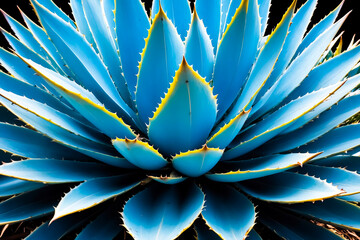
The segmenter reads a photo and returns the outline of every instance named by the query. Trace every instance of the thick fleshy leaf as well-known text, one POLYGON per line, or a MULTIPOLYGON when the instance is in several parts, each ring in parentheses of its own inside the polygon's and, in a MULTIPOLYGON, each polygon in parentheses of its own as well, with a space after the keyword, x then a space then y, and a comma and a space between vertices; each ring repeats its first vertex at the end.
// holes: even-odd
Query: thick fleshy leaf
POLYGON ((150 170, 157 170, 162 168, 166 166, 168 162, 164 158, 161 154, 148 143, 137 139, 131 140, 127 139, 121 139, 117 138, 112 141, 114 146, 129 162, 138 167, 143 169, 150 170))
POLYGON ((214 181, 221 182, 237 182, 272 175, 298 166, 302 166, 306 162, 320 154, 311 154, 293 153, 295 154, 273 155, 268 156, 247 160, 240 160, 236 161, 224 162, 215 171, 217 173, 211 173, 206 175, 206 177, 214 181))
POLYGON ((309 142, 315 139, 329 131, 337 126, 355 114, 360 111, 360 106, 357 104, 360 100, 360 95, 356 95, 345 98, 337 104, 327 111, 321 114, 318 118, 304 126, 294 131, 287 134, 282 135, 270 141, 263 146, 262 146, 260 151, 264 154, 276 153, 277 152, 282 152, 293 149, 309 142))
POLYGON ((329 28, 322 34, 317 37, 311 45, 302 52, 291 64, 282 75, 272 86, 264 95, 254 107, 250 115, 254 114, 254 119, 266 113, 279 105, 305 78, 316 64, 323 53, 334 37, 345 20, 347 15, 340 20, 329 28))
POLYGON ((210 85, 188 65, 184 58, 165 97, 150 120, 148 131, 149 139, 154 146, 160 148, 160 151, 170 155, 173 155, 182 151, 187 151, 201 147, 205 142, 215 122, 216 114, 216 98, 213 94, 210 85))
POLYGON ((182 233, 186 229, 191 226, 202 210, 204 203, 204 193, 193 183, 185 183, 173 185, 166 185, 157 183, 150 186, 143 191, 137 194, 133 197, 125 204, 123 214, 124 225, 131 235, 136 239, 141 239, 168 240, 174 239, 182 233))
MULTIPOLYGON (((236 101, 235 104, 228 115, 226 117, 224 121, 226 123, 232 118, 236 115, 242 110, 250 110, 257 94, 265 83, 270 74, 273 69, 275 64, 282 49, 285 40, 288 33, 289 28, 293 15, 294 9, 296 5, 296 1, 293 1, 292 5, 289 8, 276 28, 268 38, 261 50, 257 59, 252 68, 251 72, 239 97, 236 101)), ((221 117, 221 113, 217 118, 221 117)))
POLYGON ((220 159, 222 155, 224 150, 217 148, 208 148, 205 144, 204 147, 200 149, 196 150, 192 150, 182 153, 178 154, 172 158, 172 164, 175 169, 180 172, 187 176, 194 177, 198 177, 206 173, 212 169, 216 165, 220 159))
POLYGON ((20 179, 31 181, 49 183, 55 183, 78 182, 90 179, 109 176, 115 174, 114 170, 108 166, 97 163, 80 162, 63 160, 41 159, 30 159, 28 160, 24 160, 7 163, 0 165, 0 174, 20 179))
POLYGON ((61 145, 52 141, 51 139, 37 132, 27 128, 4 123, 0 123, 0 149, 4 150, 23 157, 32 158, 44 158, 67 159, 82 159, 86 158, 85 156, 61 145))
POLYGON ((65 189, 64 187, 52 186, 46 187, 19 195, 6 200, 0 203, 0 225, 4 225, 10 223, 16 222, 41 216, 46 215, 54 211, 53 206, 57 203, 60 198, 62 193, 65 189))
MULTIPOLYGON (((228 13, 230 5, 232 0, 221 0, 221 12, 220 29, 220 38, 221 38, 223 33, 225 30, 227 26, 226 20, 228 13)), ((216 48, 215 50, 217 50, 216 48)))
MULTIPOLYGON (((194 14, 195 16, 195 12, 197 12, 199 19, 201 19, 206 28, 206 33, 207 31, 206 37, 209 36, 211 40, 211 46, 214 46, 213 47, 215 54, 217 50, 217 46, 219 39, 220 35, 221 19, 224 14, 226 17, 226 12, 222 12, 222 7, 226 7, 227 6, 223 6, 223 0, 198 0, 196 1, 195 2, 195 9, 194 14)), ((190 32, 192 28, 190 26, 190 32)), ((193 17, 193 22, 194 20, 194 16, 193 17)), ((189 62, 191 63, 190 59, 189 62)))
POLYGON ((258 49, 257 49, 260 36, 260 19, 258 9, 257 0, 243 0, 234 17, 228 26, 220 42, 216 58, 213 83, 214 85, 214 93, 220 95, 218 96, 219 104, 219 111, 218 115, 222 116, 238 95, 255 60, 258 49))
MULTIPOLYGON (((208 83, 212 78, 213 69, 214 65, 214 58, 213 49, 210 38, 206 31, 207 31, 202 21, 195 10, 193 16, 189 31, 185 43, 185 57, 190 65, 192 65, 193 69, 199 73, 202 77, 206 77, 205 78, 208 83)), ((214 1, 220 1, 216 0, 214 1)))
POLYGON ((287 209, 309 217, 318 219, 318 220, 330 223, 330 224, 353 229, 358 231, 360 228, 360 207, 354 204, 345 201, 332 198, 333 199, 328 199, 322 202, 310 203, 291 205, 288 206, 287 209))
POLYGON ((22 193, 34 190, 40 188, 44 186, 44 184, 40 183, 26 181, 18 179, 5 176, 0 176, 0 197, 7 197, 13 195, 22 193))
POLYGON ((86 1, 82 1, 82 4, 87 22, 91 31, 102 59, 107 68, 112 80, 121 96, 128 105, 132 106, 133 102, 132 102, 128 88, 122 71, 120 59, 117 53, 117 49, 115 41, 113 37, 105 15, 103 11, 102 12, 103 1, 93 0, 88 0, 86 1))
POLYGON ((232 141, 237 135, 243 126, 248 116, 250 111, 241 111, 239 114, 232 119, 226 124, 221 127, 217 127, 214 132, 210 139, 206 142, 207 146, 212 147, 218 147, 222 149, 225 149, 232 141))
POLYGON ((267 24, 270 10, 271 2, 270 0, 258 0, 259 8, 259 13, 261 20, 261 32, 263 37, 265 35, 265 31, 267 27, 267 24))
POLYGON ((180 175, 176 172, 172 172, 169 174, 160 174, 160 176, 158 175, 153 174, 149 176, 148 177, 156 181, 164 184, 168 184, 172 185, 173 184, 177 184, 182 182, 186 180, 188 178, 180 175))
POLYGON ((300 152, 307 151, 313 152, 318 150, 323 151, 321 157, 326 157, 340 153, 351 149, 360 145, 359 140, 360 134, 359 136, 360 130, 360 124, 352 124, 354 125, 349 125, 341 127, 334 129, 323 135, 315 141, 303 146, 295 150, 300 152))
POLYGON ((152 8, 151 11, 151 15, 152 19, 155 19, 159 11, 161 11, 160 8, 159 3, 171 22, 173 23, 182 39, 184 41, 188 31, 191 20, 191 12, 189 2, 186 0, 153 0, 152 8))
MULTIPOLYGON (((174 26, 161 8, 160 8, 159 13, 157 13, 150 28, 148 37, 145 41, 145 47, 142 53, 141 61, 139 67, 138 80, 136 90, 136 102, 140 117, 144 123, 148 123, 153 114, 161 100, 173 79, 174 74, 178 68, 184 53, 184 45, 174 26)), ((174 2, 170 0, 169 2, 174 2)))
POLYGON ((356 172, 360 171, 360 157, 358 156, 338 155, 340 156, 335 156, 327 158, 324 158, 320 159, 313 163, 314 164, 321 166, 334 167, 340 168, 344 168, 348 170, 356 172))
MULTIPOLYGON (((268 117, 249 128, 239 135, 234 141, 237 145, 224 153, 224 160, 228 160, 249 152, 272 138, 278 134, 291 124, 294 121, 315 108, 324 101, 341 87, 343 83, 339 83, 304 96, 286 105, 268 117)), ((321 152, 319 151, 308 151, 311 152, 321 152)))
POLYGON ((122 138, 127 137, 131 138, 135 136, 129 125, 128 125, 120 118, 114 113, 107 110, 92 94, 81 87, 74 82, 72 82, 50 70, 44 68, 39 65, 37 65, 29 60, 24 60, 30 65, 53 87, 83 116, 101 131, 106 134, 111 138, 122 137, 122 138))
POLYGON ((106 21, 110 31, 112 37, 116 43, 117 48, 118 50, 118 46, 116 40, 116 34, 115 15, 115 0, 105 0, 101 2, 101 11, 102 9, 104 16, 105 14, 106 21))
POLYGON ((74 240, 95 240, 99 239, 106 240, 112 240, 122 231, 121 222, 118 214, 111 206, 108 209, 104 211, 93 221, 84 228, 78 235, 74 240))
POLYGON ((140 180, 128 175, 123 176, 118 176, 94 179, 86 181, 68 192, 61 200, 55 209, 55 213, 51 221, 55 221, 57 219, 73 213, 81 211, 90 208, 118 195, 122 194, 132 189, 140 184, 140 180))
POLYGON ((327 182, 331 183, 344 191, 344 193, 340 196, 345 196, 360 193, 360 175, 355 172, 348 170, 340 168, 311 165, 313 164, 308 164, 301 168, 293 170, 303 174, 307 174, 311 176, 314 176, 321 179, 326 179, 327 182))
POLYGON ((284 212, 277 209, 271 209, 267 208, 266 210, 264 209, 265 214, 260 214, 259 221, 272 230, 279 236, 285 239, 297 240, 310 239, 318 239, 339 240, 344 239, 329 230, 324 228, 298 217, 284 212))
POLYGON ((309 176, 295 173, 285 172, 276 174, 259 179, 255 179, 238 183, 237 186, 250 195, 259 199, 272 202, 287 203, 295 203, 320 200, 340 195, 343 191, 325 181, 309 176))
POLYGON ((32 0, 37 13, 44 28, 59 52, 61 52, 64 60, 69 67, 74 72, 76 79, 76 81, 92 92, 93 92, 95 96, 109 108, 115 111, 123 111, 127 113, 132 111, 120 96, 104 64, 96 53, 82 35, 72 27, 54 14, 50 12, 41 5, 36 0, 32 0))
POLYGON ((206 196, 205 200, 206 202, 204 210, 202 211, 202 215, 207 224, 223 239, 237 239, 235 240, 245 239, 247 235, 254 225, 255 223, 255 208, 251 201, 242 194, 230 186, 224 185, 210 185, 204 187, 204 192, 206 196))
POLYGON ((117 44, 118 44, 122 67, 127 84, 132 98, 135 99, 135 93, 137 81, 138 67, 141 58, 140 54, 145 45, 144 39, 148 36, 148 31, 150 27, 149 19, 143 6, 140 0, 134 0, 130 1, 126 0, 115 0, 115 14, 116 34, 117 44))

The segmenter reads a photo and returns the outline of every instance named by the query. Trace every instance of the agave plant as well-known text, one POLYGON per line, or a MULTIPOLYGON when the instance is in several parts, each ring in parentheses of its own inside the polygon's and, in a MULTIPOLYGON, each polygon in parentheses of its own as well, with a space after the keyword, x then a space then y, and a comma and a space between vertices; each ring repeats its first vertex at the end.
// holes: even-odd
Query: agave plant
POLYGON ((30 0, 41 24, 41 28, 23 13, 26 27, 4 13, 15 35, 2 30, 13 50, 0 49, 0 61, 7 72, 0 72, 0 103, 27 125, 21 126, 0 122, 0 148, 16 156, 16 161, 5 161, 0 167, 0 197, 8 197, 0 203, 0 224, 4 225, 51 215, 52 219, 39 227, 25 239, 58 239, 77 228, 77 239, 122 239, 126 230, 134 239, 176 239, 187 229, 199 239, 262 239, 264 227, 287 239, 341 239, 341 237, 313 223, 309 219, 349 229, 360 230, 360 209, 355 203, 360 201, 360 159, 355 154, 360 151, 360 124, 341 125, 360 110, 360 93, 354 90, 360 83, 359 66, 360 46, 353 42, 344 50, 341 43, 334 47, 341 34, 337 34, 347 15, 336 21, 342 3, 304 36, 317 2, 309 0, 295 12, 295 0, 270 35, 265 34, 271 0, 197 0, 192 12, 188 0, 155 0, 149 17, 140 0, 70 0, 74 21, 49 0, 30 0))

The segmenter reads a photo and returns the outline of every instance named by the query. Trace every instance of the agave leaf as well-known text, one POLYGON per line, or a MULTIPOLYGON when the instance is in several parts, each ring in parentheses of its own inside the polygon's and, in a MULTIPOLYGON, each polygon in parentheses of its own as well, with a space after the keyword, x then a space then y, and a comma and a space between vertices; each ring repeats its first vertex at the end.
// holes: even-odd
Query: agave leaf
POLYGON ((340 156, 335 156, 327 158, 324 158, 317 160, 313 164, 321 166, 334 167, 340 168, 344 168, 350 171, 354 171, 355 172, 360 171, 360 157, 358 156, 338 155, 340 156))
POLYGON ((288 33, 289 28, 293 15, 294 10, 296 5, 296 1, 293 1, 292 5, 290 6, 280 22, 272 33, 268 38, 261 50, 253 67, 246 83, 238 99, 236 100, 235 104, 223 122, 226 122, 234 116, 243 109, 247 111, 251 108, 252 104, 257 94, 265 83, 270 74, 273 69, 276 62, 283 46, 285 39, 288 33))
POLYGON ((141 181, 137 178, 127 175, 123 175, 121 176, 115 176, 111 177, 99 178, 88 180, 74 188, 69 191, 61 200, 55 209, 55 213, 51 221, 52 222, 64 216, 90 208, 118 195, 122 194, 130 190, 139 185, 141 181))
POLYGON ((341 200, 334 198, 328 199, 322 202, 310 203, 299 204, 293 205, 288 205, 287 209, 308 217, 314 218, 331 224, 356 230, 358 231, 360 228, 360 207, 354 204, 341 200))
POLYGON ((165 97, 150 120, 148 131, 149 139, 155 146, 160 148, 165 153, 171 155, 184 151, 198 148, 205 143, 206 139, 210 132, 215 122, 216 114, 216 98, 213 94, 211 88, 207 82, 189 66, 184 58, 179 69, 176 73, 173 81, 165 97))
POLYGON ((53 207, 58 201, 62 193, 65 189, 64 187, 54 186, 48 186, 39 189, 16 196, 1 202, 0 205, 0 225, 4 225, 10 223, 17 222, 42 216, 46 215, 54 211, 53 207))
POLYGON ((247 76, 256 57, 258 49, 257 49, 260 36, 260 20, 257 3, 257 0, 243 0, 231 22, 228 26, 219 44, 214 70, 214 77, 213 81, 214 89, 214 93, 218 95, 219 111, 218 116, 221 117, 233 102, 244 84, 246 76, 247 76))
POLYGON ((192 21, 190 27, 185 43, 185 57, 190 65, 192 65, 194 70, 200 72, 198 73, 205 78, 208 83, 212 79, 212 75, 214 63, 214 59, 213 48, 211 44, 210 36, 207 34, 206 29, 201 19, 200 20, 196 10, 194 10, 192 21))
POLYGON ((311 176, 287 172, 284 172, 262 178, 260 179, 254 179, 237 183, 238 188, 239 187, 248 194, 256 198, 266 201, 282 203, 297 203, 321 200, 339 195, 344 192, 326 181, 311 176))
POLYGON ((330 43, 347 17, 349 15, 346 15, 336 23, 330 27, 322 34, 315 39, 291 64, 282 75, 272 86, 264 95, 254 107, 250 115, 254 114, 253 118, 255 119, 261 116, 279 105, 296 87, 300 85, 303 80, 309 73, 314 66, 315 66, 322 54, 330 43))
POLYGON ((13 195, 22 193, 35 190, 43 187, 44 185, 45 184, 39 183, 26 181, 18 179, 5 176, 0 176, 0 196, 1 198, 11 196, 13 195))
POLYGON ((124 225, 130 234, 135 239, 154 239, 169 240, 174 239, 182 233, 186 229, 190 227, 202 210, 204 203, 204 193, 193 183, 185 183, 173 185, 167 185, 155 183, 131 198, 124 206, 123 215, 124 225), (138 218, 140 214, 142 218, 138 218))
MULTIPOLYGON (((192 26, 195 19, 195 12, 198 19, 202 20, 203 24, 206 29, 203 30, 207 32, 205 39, 210 39, 210 45, 214 48, 210 50, 215 54, 217 50, 217 45, 220 37, 221 19, 222 17, 226 16, 226 12, 222 12, 223 8, 226 8, 226 3, 224 7, 224 0, 196 0, 195 3, 195 10, 193 14, 192 26)), ((190 57, 186 56, 190 63, 191 63, 190 57)), ((229 1, 225 1, 229 5, 231 1, 227 0, 229 1)), ((190 25, 190 33, 192 28, 190 25)), ((211 79, 207 78, 208 82, 211 79)), ((202 75, 205 76, 207 75, 202 75)))
POLYGON ((118 213, 111 207, 110 207, 104 211, 83 229, 74 240, 95 240, 99 239, 106 240, 113 240, 123 229, 121 226, 121 222, 118 213))
POLYGON ((241 112, 227 123, 220 128, 219 125, 211 135, 210 139, 206 142, 207 146, 212 147, 218 147, 222 149, 225 149, 232 141, 237 135, 243 126, 248 116, 250 111, 241 111, 241 112))
POLYGON ((162 168, 166 166, 168 162, 164 158, 163 156, 148 143, 137 139, 132 140, 126 139, 121 139, 117 138, 112 141, 115 148, 131 163, 140 168, 148 170, 157 170, 162 168))
POLYGON ((90 179, 109 176, 115 174, 114 170, 108 166, 97 163, 83 162, 69 161, 50 159, 30 159, 26 160, 17 161, 0 165, 0 174, 11 177, 29 181, 48 183, 55 183, 78 182, 90 179))
POLYGON ((277 235, 285 239, 299 240, 308 239, 320 239, 339 240, 344 239, 329 230, 324 228, 298 217, 273 208, 272 209, 266 208, 266 214, 260 214, 259 220, 269 228, 274 231, 277 235))
POLYGON ((360 193, 360 175, 355 172, 341 168, 329 167, 323 166, 319 166, 308 164, 301 168, 293 170, 303 174, 308 174, 322 179, 326 179, 327 182, 331 183, 341 189, 345 192, 340 196, 345 196, 360 193))
POLYGON ((315 141, 302 146, 295 151, 308 151, 312 152, 320 148, 323 153, 320 157, 326 157, 344 152, 353 148, 359 146, 359 138, 360 124, 352 124, 354 125, 349 125, 341 127, 334 129, 323 135, 315 141))
POLYGON ((112 138, 121 137, 134 137, 135 135, 131 129, 130 126, 125 123, 122 118, 120 118, 114 113, 109 111, 89 92, 88 92, 80 86, 73 82, 71 82, 61 76, 50 70, 43 68, 39 65, 37 65, 30 60, 23 60, 31 66, 54 88, 69 102, 70 102, 77 111, 104 133, 112 138))
POLYGON ((150 29, 148 37, 145 41, 145 47, 143 51, 139 68, 138 80, 136 90, 136 102, 140 117, 143 122, 148 123, 150 118, 158 105, 161 101, 161 99, 172 81, 175 72, 178 68, 184 53, 184 45, 174 26, 164 12, 161 7, 158 14, 157 12, 150 29))
POLYGON ((148 30, 150 27, 149 19, 143 6, 140 0, 134 0, 130 1, 124 0, 115 0, 115 17, 116 33, 117 43, 119 47, 119 53, 121 58, 121 62, 125 78, 127 82, 130 93, 133 99, 135 99, 135 94, 137 81, 138 67, 141 58, 140 54, 145 44, 144 40, 148 35, 148 30))
POLYGON ((83 8, 88 25, 89 26, 95 41, 101 57, 114 83, 122 98, 129 106, 133 106, 133 102, 130 96, 129 90, 127 86, 125 78, 121 68, 121 64, 114 38, 112 37, 111 32, 105 15, 102 8, 103 4, 103 1, 93 0, 83 0, 82 3, 83 8))
POLYGON ((260 151, 265 154, 269 154, 274 153, 287 151, 303 145, 319 137, 337 126, 355 114, 360 111, 360 106, 356 103, 360 102, 360 95, 355 95, 346 98, 333 107, 327 111, 322 113, 319 117, 312 122, 310 122, 301 128, 295 129, 297 130, 278 136, 280 137, 275 138, 262 146, 260 151))
POLYGON ((230 186, 224 185, 209 185, 204 188, 205 197, 206 204, 204 210, 202 211, 202 215, 208 226, 223 239, 237 239, 235 240, 245 239, 255 223, 255 208, 251 201, 242 194, 230 186))
POLYGON ((154 19, 156 18, 156 13, 157 15, 160 10, 159 2, 161 5, 161 7, 164 11, 171 22, 173 23, 182 39, 184 41, 188 31, 191 20, 191 11, 189 3, 187 0, 153 0, 153 2, 151 12, 151 18, 154 19))
MULTIPOLYGON (((221 10, 220 27, 220 40, 227 26, 226 20, 228 15, 228 13, 230 6, 232 0, 221 0, 221 10)), ((217 50, 217 46, 216 48, 213 44, 214 48, 214 50, 217 50)), ((206 23, 205 25, 207 25, 206 23)))
POLYGON ((4 150, 23 157, 32 158, 36 158, 75 159, 82 159, 86 158, 86 156, 54 142, 50 139, 35 131, 26 128, 4 123, 0 123, 0 130, 1 134, 0 139, 0 149, 4 150))
POLYGON ((263 177, 286 171, 287 170, 296 167, 300 165, 301 166, 305 163, 320 154, 319 153, 315 154, 304 153, 294 153, 296 154, 272 155, 246 160, 240 160, 227 162, 223 162, 219 170, 216 171, 216 173, 210 173, 205 176, 213 181, 222 182, 236 182, 263 177))
POLYGON ((80 214, 68 216, 55 222, 50 224, 50 220, 44 223, 39 227, 34 230, 31 234, 27 236, 24 240, 28 240, 49 239, 60 239, 68 233, 72 231, 81 226, 91 218, 88 213, 85 214, 83 213, 80 214))
POLYGON ((259 8, 259 13, 261 20, 261 32, 263 37, 265 35, 265 31, 267 27, 267 24, 270 10, 271 2, 270 0, 258 0, 259 8))
POLYGON ((153 174, 148 176, 149 178, 154 180, 160 183, 165 184, 170 184, 168 185, 176 184, 180 183, 186 180, 188 178, 183 176, 182 176, 178 174, 175 172, 171 172, 170 174, 166 174, 166 175, 161 174, 160 176, 158 175, 153 174))
POLYGON ((77 82, 83 85, 87 89, 94 93, 95 96, 109 108, 114 111, 122 110, 126 112, 132 112, 129 107, 120 96, 104 64, 99 57, 87 42, 83 36, 72 27, 54 14, 50 12, 41 5, 36 0, 32 0, 37 13, 44 28, 66 63, 73 72, 77 82))
MULTIPOLYGON (((312 110, 324 101, 341 87, 343 83, 339 83, 309 94, 302 97, 286 105, 268 117, 242 132, 234 141, 235 146, 224 153, 224 160, 228 160, 249 152, 272 138, 281 132, 293 122, 312 110)), ((309 151, 312 152, 322 152, 321 151, 309 151)))
POLYGON ((118 46, 116 38, 116 33, 115 14, 115 0, 105 0, 101 2, 101 9, 106 19, 106 21, 110 31, 110 33, 115 42, 117 48, 118 50, 118 46))
MULTIPOLYGON (((317 3, 317 0, 309 0, 297 11, 293 18, 287 35, 281 52, 271 74, 260 91, 258 95, 257 100, 266 93, 266 92, 276 81, 281 75, 289 64, 302 40, 305 33, 309 24, 317 3)), ((260 16, 261 14, 262 6, 260 4, 260 16)), ((268 5, 270 0, 266 0, 268 5)), ((265 14, 269 14, 266 10, 265 14)))
POLYGON ((224 150, 217 148, 208 148, 205 144, 204 147, 200 149, 195 150, 191 150, 186 152, 175 155, 172 159, 172 163, 174 168, 178 171, 188 176, 193 177, 198 177, 204 174, 213 168, 217 164, 220 159, 222 155, 224 150))

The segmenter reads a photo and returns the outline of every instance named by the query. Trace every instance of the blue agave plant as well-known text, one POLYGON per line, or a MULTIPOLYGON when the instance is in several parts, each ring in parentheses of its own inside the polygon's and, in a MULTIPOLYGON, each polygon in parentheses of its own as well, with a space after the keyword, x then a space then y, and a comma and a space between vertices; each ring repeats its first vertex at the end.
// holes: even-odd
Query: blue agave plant
POLYGON ((0 224, 4 225, 53 214, 53 218, 35 230, 25 239, 57 239, 77 228, 82 229, 75 239, 112 239, 126 231, 135 239, 175 239, 188 228, 195 229, 198 239, 262 239, 253 228, 256 222, 287 239, 341 239, 341 237, 307 220, 311 219, 350 229, 360 230, 360 209, 355 203, 360 201, 360 159, 354 154, 360 151, 360 124, 340 125, 360 110, 360 93, 352 90, 360 83, 359 67, 360 47, 353 41, 345 51, 340 43, 335 52, 331 50, 339 37, 338 32, 346 16, 335 22, 342 4, 316 25, 304 36, 317 2, 309 0, 294 13, 296 1, 291 4, 281 21, 269 36, 264 35, 271 0, 197 0, 192 14, 187 0, 154 0, 150 18, 139 0, 71 0, 70 4, 76 23, 59 9, 51 0, 30 0, 43 27, 38 26, 23 14, 27 29, 9 16, 4 14, 17 38, 6 31, 2 31, 14 51, 0 49, 0 61, 8 73, 0 72, 0 103, 25 123, 26 127, 0 122, 0 148, 22 158, 16 161, 5 162, 0 167, 0 197, 10 197, 0 203, 0 224))

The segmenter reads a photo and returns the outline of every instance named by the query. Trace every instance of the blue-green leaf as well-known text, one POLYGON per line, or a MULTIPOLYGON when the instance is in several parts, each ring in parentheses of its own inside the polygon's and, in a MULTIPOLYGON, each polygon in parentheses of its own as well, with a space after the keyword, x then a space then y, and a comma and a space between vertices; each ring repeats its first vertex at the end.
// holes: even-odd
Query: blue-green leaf
POLYGON ((137 139, 132 140, 126 139, 121 139, 117 138, 112 141, 114 146, 129 162, 138 167, 143 169, 150 170, 157 170, 162 168, 166 166, 168 162, 164 158, 161 154, 148 143, 137 139))
POLYGON ((333 167, 344 168, 348 170, 357 172, 360 171, 360 157, 358 156, 338 155, 339 156, 334 156, 332 157, 319 159, 314 162, 314 164, 321 166, 333 167))
POLYGON ((170 184, 168 185, 176 184, 180 183, 186 180, 189 177, 185 177, 180 175, 176 172, 170 172, 170 174, 156 174, 158 175, 153 174, 148 176, 150 178, 160 183, 165 184, 170 184))
POLYGON ((308 203, 292 205, 288 205, 287 209, 312 218, 313 219, 315 218, 321 221, 327 222, 333 225, 349 228, 356 230, 360 230, 360 207, 354 204, 349 203, 345 201, 332 198, 333 199, 328 199, 322 202, 308 203))
POLYGON ((55 213, 51 221, 55 221, 57 219, 73 213, 81 211, 90 208, 118 195, 122 194, 132 189, 140 184, 139 180, 133 177, 128 175, 118 176, 94 179, 86 181, 85 182, 70 190, 61 200, 55 209, 55 213))
POLYGON ((148 37, 145 41, 145 47, 142 53, 141 61, 139 67, 138 79, 136 91, 136 102, 140 117, 143 122, 148 123, 153 114, 161 100, 173 79, 174 74, 178 68, 184 53, 184 45, 174 26, 161 8, 160 8, 159 13, 157 13, 150 28, 148 37))
POLYGON ((130 93, 133 99, 135 99, 135 95, 139 62, 141 59, 141 52, 145 45, 145 39, 148 35, 148 31, 150 27, 149 19, 143 6, 140 0, 134 0, 130 1, 126 0, 115 0, 115 14, 116 36, 119 49, 119 54, 121 58, 121 63, 125 78, 127 82, 130 93))
POLYGON ((259 13, 261 20, 261 32, 263 37, 265 35, 265 31, 267 27, 267 24, 270 11, 271 1, 269 0, 258 0, 259 8, 259 13))
POLYGON ((5 176, 0 176, 0 197, 7 197, 13 195, 22 193, 34 190, 40 188, 44 186, 44 184, 35 182, 31 182, 18 179, 5 176))
POLYGON ((204 210, 202 211, 202 215, 207 224, 223 239, 232 239, 237 240, 244 239, 255 224, 255 208, 251 201, 242 194, 230 186, 224 185, 210 185, 204 187, 204 192, 206 196, 205 200, 206 202, 204 210))
POLYGON ((254 179, 237 183, 237 186, 250 195, 259 199, 272 202, 287 203, 295 203, 321 200, 340 195, 343 191, 325 181, 306 175, 288 172, 284 172, 258 179, 254 179))
POLYGON ((207 31, 202 21, 197 14, 196 10, 194 10, 193 16, 188 35, 185 42, 185 57, 190 65, 191 65, 195 71, 198 71, 201 76, 205 78, 208 83, 212 78, 213 69, 214 65, 214 58, 213 49, 210 38, 206 31, 207 31))
POLYGON ((182 233, 186 229, 191 226, 202 210, 204 203, 204 193, 193 183, 185 183, 173 185, 166 185, 157 183, 150 186, 143 191, 138 193, 125 204, 123 214, 124 225, 131 235, 136 239, 140 239, 169 240, 174 239, 182 233))
POLYGON ((79 182, 90 179, 109 176, 115 174, 112 168, 98 163, 80 162, 63 160, 43 159, 30 159, 26 160, 16 161, 10 163, 6 163, 0 166, 0 174, 15 178, 31 181, 49 183, 79 182))
POLYGON ((298 153, 296 154, 273 155, 247 160, 240 160, 234 161, 224 162, 218 167, 220 168, 214 171, 217 173, 211 173, 206 175, 206 177, 213 181, 222 182, 237 182, 272 175, 302 165, 319 154, 306 154, 298 153))
POLYGON ((188 65, 184 58, 165 97, 150 120, 148 131, 149 139, 154 146, 160 148, 160 151, 170 155, 173 155, 182 151, 187 151, 201 147, 205 142, 215 122, 216 116, 216 97, 213 95, 212 90, 208 83, 188 65))
POLYGON ((161 12, 160 8, 159 3, 171 22, 173 23, 182 39, 184 41, 188 31, 191 20, 191 14, 190 5, 188 1, 186 0, 153 0, 153 2, 151 12, 151 18, 154 19, 156 18, 156 13, 157 15, 160 10, 161 12))
POLYGON ((218 116, 222 116, 234 101, 245 82, 245 80, 255 60, 258 49, 258 44, 260 37, 260 20, 257 3, 257 0, 243 0, 234 17, 228 26, 219 44, 214 70, 214 77, 213 81, 214 87, 214 93, 218 94, 219 106, 219 111, 218 116))
POLYGON ((212 169, 216 165, 220 159, 222 155, 224 150, 217 148, 208 148, 205 144, 204 147, 200 149, 195 150, 191 150, 183 153, 178 154, 172 158, 172 163, 174 168, 181 173, 187 176, 194 177, 198 177, 206 173, 212 169))

